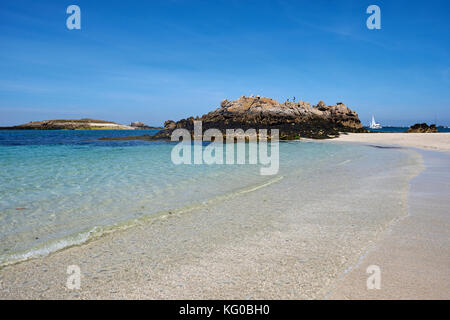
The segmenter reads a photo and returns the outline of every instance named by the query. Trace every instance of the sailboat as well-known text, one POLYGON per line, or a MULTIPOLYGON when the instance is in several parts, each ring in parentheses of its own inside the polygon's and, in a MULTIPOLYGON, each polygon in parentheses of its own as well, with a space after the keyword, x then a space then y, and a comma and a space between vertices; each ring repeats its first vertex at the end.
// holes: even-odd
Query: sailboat
POLYGON ((375 122, 374 116, 372 114, 372 118, 369 128, 372 129, 380 129, 382 128, 381 124, 375 122))

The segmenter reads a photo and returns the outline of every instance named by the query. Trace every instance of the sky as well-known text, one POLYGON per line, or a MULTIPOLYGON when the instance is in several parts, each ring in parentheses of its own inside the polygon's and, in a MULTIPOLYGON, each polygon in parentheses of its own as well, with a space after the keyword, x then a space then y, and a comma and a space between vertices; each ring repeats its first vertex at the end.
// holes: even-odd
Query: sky
POLYGON ((151 125, 160 125, 165 121, 201 115, 217 108, 223 99, 234 100, 243 95, 253 94, 273 98, 281 102, 293 97, 316 105, 320 99, 329 104, 343 102, 358 113, 363 124, 368 124, 372 114, 382 125, 407 126, 419 121, 450 126, 450 0, 411 1, 347 0, 308 1, 294 0, 265 1, 227 0, 222 1, 158 0, 97 1, 73 0, 0 0, 0 126, 16 125, 30 121, 69 118, 90 118, 114 121, 126 124, 132 121, 142 121, 151 125), (81 8, 81 30, 70 30, 66 27, 67 7, 74 4, 81 8), (368 5, 377 4, 381 10, 381 30, 369 30, 366 25, 368 5))

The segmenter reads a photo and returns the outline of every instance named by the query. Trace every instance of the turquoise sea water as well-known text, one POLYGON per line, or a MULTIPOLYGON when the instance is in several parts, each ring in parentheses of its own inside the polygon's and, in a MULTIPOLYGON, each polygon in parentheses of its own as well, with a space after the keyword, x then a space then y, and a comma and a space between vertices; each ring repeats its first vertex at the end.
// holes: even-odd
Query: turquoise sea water
POLYGON ((155 131, 103 131, 0 131, 0 265, 49 253, 71 245, 78 244, 103 233, 145 221, 157 215, 183 210, 218 198, 252 190, 278 181, 285 176, 295 173, 313 179, 316 170, 328 170, 341 163, 368 156, 368 152, 374 152, 373 148, 337 144, 293 141, 280 143, 280 172, 273 176, 263 176, 259 174, 260 165, 174 165, 170 156, 175 143, 136 141, 98 141, 98 137, 151 133, 155 131))

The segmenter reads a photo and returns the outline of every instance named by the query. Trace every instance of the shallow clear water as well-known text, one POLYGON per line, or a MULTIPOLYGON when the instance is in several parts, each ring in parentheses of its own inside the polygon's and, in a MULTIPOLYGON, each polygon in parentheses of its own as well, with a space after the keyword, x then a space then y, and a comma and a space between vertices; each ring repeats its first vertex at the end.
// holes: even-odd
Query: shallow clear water
POLYGON ((318 170, 329 170, 332 176, 335 165, 368 156, 368 152, 375 152, 367 147, 336 144, 292 141, 280 143, 280 172, 274 176, 263 176, 259 174, 260 165, 176 165, 171 162, 171 151, 176 144, 165 142, 125 141, 98 141, 98 137, 152 133, 141 131, 0 131, 0 265, 10 262, 48 253, 75 244, 82 243, 94 235, 171 210, 178 210, 223 196, 241 192, 269 184, 294 173, 306 179, 314 178, 314 172, 318 170))

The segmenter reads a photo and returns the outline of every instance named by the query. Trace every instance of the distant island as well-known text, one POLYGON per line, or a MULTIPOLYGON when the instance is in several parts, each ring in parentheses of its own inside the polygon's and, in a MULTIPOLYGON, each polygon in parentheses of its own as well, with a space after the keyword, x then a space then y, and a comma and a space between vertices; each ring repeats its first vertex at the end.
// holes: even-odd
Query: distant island
POLYGON ((161 127, 157 127, 149 126, 142 122, 138 121, 134 122, 133 122, 129 125, 135 129, 147 130, 150 129, 164 129, 161 127))
POLYGON ((159 129, 159 128, 148 126, 141 122, 134 122, 129 125, 124 125, 109 121, 99 120, 85 118, 83 119, 68 119, 52 120, 36 121, 32 121, 28 123, 20 125, 8 127, 0 127, 0 130, 124 130, 147 129, 159 129))
POLYGON ((434 133, 438 132, 437 128, 435 124, 428 125, 427 123, 417 123, 410 127, 406 132, 409 133, 434 133))

